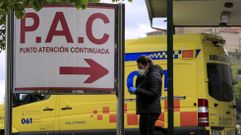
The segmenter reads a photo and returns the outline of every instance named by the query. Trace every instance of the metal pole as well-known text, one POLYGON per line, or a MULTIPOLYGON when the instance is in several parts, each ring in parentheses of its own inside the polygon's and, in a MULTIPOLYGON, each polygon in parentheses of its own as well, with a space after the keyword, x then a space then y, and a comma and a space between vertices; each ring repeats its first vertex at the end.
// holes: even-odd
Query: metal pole
POLYGON ((125 135, 124 128, 124 43, 125 39, 124 34, 124 16, 125 12, 124 7, 126 5, 119 3, 121 4, 118 4, 118 41, 117 43, 118 47, 118 85, 117 108, 117 135, 125 135))
POLYGON ((238 46, 238 53, 240 53, 241 52, 240 47, 240 42, 241 38, 239 37, 238 41, 239 39, 238 46))
POLYGON ((14 35, 14 12, 12 8, 10 8, 8 12, 7 19, 7 66, 6 81, 5 98, 5 135, 12 135, 12 99, 13 81, 13 52, 14 38, 13 33, 14 35))
POLYGON ((173 107, 173 0, 167 0, 167 51, 168 57, 167 61, 168 77, 168 135, 174 135, 174 131, 173 110, 174 110, 173 107))

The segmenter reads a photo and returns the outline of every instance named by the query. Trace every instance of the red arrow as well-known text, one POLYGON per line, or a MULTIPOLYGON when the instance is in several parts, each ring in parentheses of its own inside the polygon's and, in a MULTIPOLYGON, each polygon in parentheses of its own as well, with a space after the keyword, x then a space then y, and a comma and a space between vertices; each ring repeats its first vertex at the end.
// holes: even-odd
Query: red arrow
POLYGON ((89 65, 91 67, 60 67, 59 70, 60 74, 65 74, 80 75, 78 74, 83 75, 90 75, 87 80, 86 79, 84 83, 92 83, 97 80, 109 73, 109 71, 101 65, 95 62, 94 60, 90 59, 84 59, 89 65))

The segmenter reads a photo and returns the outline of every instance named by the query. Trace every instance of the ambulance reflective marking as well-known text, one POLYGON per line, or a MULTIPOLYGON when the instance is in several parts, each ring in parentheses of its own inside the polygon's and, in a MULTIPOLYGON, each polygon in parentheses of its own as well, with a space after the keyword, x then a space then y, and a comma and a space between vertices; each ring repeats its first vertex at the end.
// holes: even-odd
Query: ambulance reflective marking
MULTIPOLYGON (((178 126, 196 126, 197 124, 197 112, 187 111, 183 112, 179 109, 181 108, 180 102, 180 99, 174 99, 174 112, 176 117, 180 118, 180 125, 178 126)), ((166 115, 167 117, 168 109, 167 110, 168 106, 167 99, 164 99, 164 107, 163 120, 162 118, 158 120, 163 121, 165 121, 164 116, 166 115)), ((164 127, 164 126, 165 125, 161 126, 164 127)))
MULTIPOLYGON (((127 88, 133 87, 134 85, 134 78, 138 76, 138 72, 136 71, 134 71, 130 73, 127 78, 127 88)), ((167 90, 168 80, 167 81, 168 77, 167 70, 163 70, 164 80, 164 90, 167 90)))
MULTIPOLYGON (((125 62, 136 61, 138 58, 139 57, 143 55, 148 56, 154 60, 166 60, 167 58, 167 51, 160 51, 158 52, 146 52, 130 53, 126 53, 125 56, 125 62)), ((134 85, 134 77, 136 77, 138 76, 138 72, 137 71, 133 71, 128 75, 127 80, 127 88, 133 87, 134 85)), ((167 70, 163 70, 164 78, 164 89, 166 92, 168 84, 168 79, 167 81, 168 77, 167 70)), ((173 51, 173 59, 181 59, 181 55, 183 50, 177 50, 173 51)), ((196 49, 195 52, 195 57, 197 58, 200 53, 201 49, 196 49)))
POLYGON ((133 87, 134 85, 134 77, 137 77, 138 76, 138 72, 136 71, 134 71, 130 73, 127 78, 127 88, 133 87))
MULTIPOLYGON (((126 63, 128 61, 136 61, 138 58, 139 57, 143 55, 147 56, 151 58, 153 59, 151 60, 166 60, 167 58, 167 51, 159 51, 157 52, 146 52, 130 53, 126 53, 125 55, 125 59, 126 63)), ((174 51, 173 54, 173 58, 176 59, 180 58, 179 56, 181 55, 182 51, 180 50, 176 51, 174 51)))
MULTIPOLYGON (((101 121, 106 120, 107 117, 109 123, 111 123, 116 124, 117 120, 116 112, 112 113, 109 106, 103 106, 101 111, 95 110, 93 110, 91 115, 90 116, 91 118, 95 118, 97 121, 101 121)), ((126 125, 138 125, 138 117, 136 113, 129 113, 127 107, 127 103, 125 103, 124 106, 124 114, 126 115, 127 119, 126 123, 128 124, 126 125)))
MULTIPOLYGON (((180 100, 176 99, 174 99, 174 112, 176 112, 180 111, 180 100)), ((164 100, 164 104, 165 112, 169 111, 168 110, 168 103, 166 99, 164 100)))
MULTIPOLYGON (((130 53, 126 53, 125 55, 125 59, 126 63, 128 61, 136 61, 138 58, 139 57, 143 55, 148 56, 151 58, 153 59, 151 60, 166 60, 167 58, 167 51, 158 51, 156 52, 146 52, 130 53)), ((183 50, 174 50, 173 53, 173 59, 178 59, 182 57, 180 57, 181 55, 183 50)), ((201 49, 195 49, 195 57, 197 57, 200 53, 201 49)))
POLYGON ((201 49, 196 49, 196 53, 195 57, 197 57, 201 51, 201 49))

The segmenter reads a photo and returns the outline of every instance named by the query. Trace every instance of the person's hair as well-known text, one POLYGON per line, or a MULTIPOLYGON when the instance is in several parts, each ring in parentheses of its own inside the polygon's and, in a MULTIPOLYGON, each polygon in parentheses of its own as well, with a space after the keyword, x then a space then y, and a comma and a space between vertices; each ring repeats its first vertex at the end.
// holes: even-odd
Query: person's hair
POLYGON ((149 62, 150 66, 153 66, 154 65, 152 61, 152 59, 147 56, 143 56, 145 55, 141 56, 137 59, 137 63, 141 63, 143 65, 147 65, 149 62))

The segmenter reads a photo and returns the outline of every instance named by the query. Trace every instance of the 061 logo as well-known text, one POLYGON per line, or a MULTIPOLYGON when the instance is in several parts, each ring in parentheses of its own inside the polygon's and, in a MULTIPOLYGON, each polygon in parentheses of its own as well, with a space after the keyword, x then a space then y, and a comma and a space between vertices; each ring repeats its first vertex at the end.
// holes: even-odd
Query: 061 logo
POLYGON ((32 124, 32 118, 22 118, 21 121, 22 124, 32 124))

